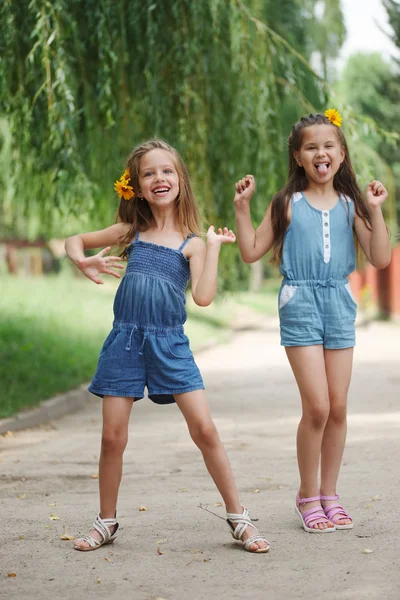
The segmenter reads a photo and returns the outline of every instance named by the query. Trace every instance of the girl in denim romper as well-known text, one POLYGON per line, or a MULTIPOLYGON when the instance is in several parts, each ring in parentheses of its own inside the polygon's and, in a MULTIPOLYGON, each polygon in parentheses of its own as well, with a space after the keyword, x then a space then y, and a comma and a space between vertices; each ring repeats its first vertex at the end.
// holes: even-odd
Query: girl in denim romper
POLYGON ((354 527, 352 519, 338 502, 336 487, 345 443, 347 395, 351 377, 356 309, 347 278, 355 267, 354 233, 370 264, 378 268, 385 268, 390 262, 390 244, 381 209, 388 192, 379 180, 368 184, 365 201, 359 188, 351 165, 348 148, 341 128, 341 117, 335 109, 330 109, 323 114, 310 114, 294 125, 289 140, 289 175, 287 184, 273 199, 260 226, 254 231, 250 219, 249 202, 255 190, 254 178, 249 175, 237 183, 235 198, 238 242, 243 259, 247 262, 255 262, 272 248, 274 262, 279 263, 283 279, 278 299, 282 345, 285 349, 300 391, 303 412, 297 435, 297 447, 300 476, 300 488, 296 500, 296 512, 306 532, 323 533, 354 527), (321 479, 318 483, 318 469, 321 462, 321 479))
POLYGON ((67 254, 87 277, 98 284, 104 283, 98 276, 103 273, 120 277, 112 268, 122 268, 120 257, 106 256, 112 245, 121 245, 128 260, 126 272, 115 297, 113 327, 101 350, 97 371, 89 388, 91 392, 103 398, 103 430, 99 472, 100 494, 100 510, 88 535, 81 536, 74 541, 74 548, 81 551, 94 550, 115 540, 120 526, 116 518, 117 497, 122 471, 122 456, 127 443, 129 418, 133 402, 143 397, 145 386, 153 402, 164 404, 176 401, 187 422, 191 436, 202 452, 206 465, 226 504, 227 520, 234 538, 241 541, 247 551, 261 553, 269 551, 268 541, 260 535, 250 520, 248 509, 240 504, 230 465, 209 412, 202 379, 182 327, 186 319, 185 290, 191 278, 193 301, 202 306, 210 305, 216 293, 218 261, 221 244, 235 242, 233 231, 208 229, 206 244, 201 240, 198 213, 185 166, 177 151, 163 141, 154 140, 137 146, 127 161, 127 170, 114 187, 120 196, 119 222, 105 230, 74 236, 66 241, 67 254), (85 258, 84 249, 108 246, 95 256, 85 258))

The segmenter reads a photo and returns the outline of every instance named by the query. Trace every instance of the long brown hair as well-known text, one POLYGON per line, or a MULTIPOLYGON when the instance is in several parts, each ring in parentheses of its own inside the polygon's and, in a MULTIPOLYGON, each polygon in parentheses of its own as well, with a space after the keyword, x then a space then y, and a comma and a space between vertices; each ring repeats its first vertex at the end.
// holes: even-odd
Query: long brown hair
MULTIPOLYGON (((127 201, 122 198, 119 205, 116 221, 132 225, 120 241, 121 246, 128 246, 137 232, 148 230, 154 222, 151 208, 146 199, 139 196, 139 181, 140 161, 145 154, 155 149, 159 149, 169 152, 172 156, 179 180, 179 193, 176 200, 177 219, 180 230, 185 238, 190 233, 201 234, 199 212, 191 186, 187 169, 181 157, 175 148, 161 139, 152 139, 139 145, 132 151, 127 160, 126 165, 135 195, 132 199, 127 201)), ((126 249, 121 255, 126 256, 126 249)))
POLYGON ((306 127, 319 124, 326 124, 334 127, 339 142, 345 150, 345 157, 338 171, 335 175, 333 183, 335 189, 338 193, 349 196, 354 202, 356 212, 363 220, 367 227, 371 230, 371 219, 362 193, 357 182, 351 162, 349 151, 342 129, 332 124, 324 114, 318 113, 302 117, 293 127, 288 140, 288 150, 289 166, 288 179, 285 187, 273 197, 271 207, 271 218, 274 237, 273 250, 271 262, 278 265, 282 258, 283 242, 285 233, 289 224, 288 215, 288 206, 292 195, 296 192, 304 191, 307 187, 308 181, 304 168, 299 166, 294 157, 294 152, 300 150, 302 142, 303 132, 306 127))

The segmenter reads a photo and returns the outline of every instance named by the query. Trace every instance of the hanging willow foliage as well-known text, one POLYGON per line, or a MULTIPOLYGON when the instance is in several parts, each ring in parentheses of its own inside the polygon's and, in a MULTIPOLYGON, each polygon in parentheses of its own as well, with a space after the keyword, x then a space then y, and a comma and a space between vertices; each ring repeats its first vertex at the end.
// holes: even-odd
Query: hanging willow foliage
MULTIPOLYGON (((81 229, 83 221, 93 227, 105 226, 112 221, 116 206, 111 184, 121 172, 125 158, 135 144, 146 138, 161 136, 179 149, 189 167, 205 223, 234 225, 232 202, 234 181, 249 171, 257 176, 260 192, 254 202, 254 216, 260 218, 272 194, 280 187, 286 168, 284 156, 281 113, 284 95, 289 94, 305 106, 322 103, 323 86, 301 55, 273 30, 254 16, 262 3, 252 0, 246 3, 236 0, 129 0, 18 0, 3 0, 0 10, 0 37, 3 41, 0 64, 0 110, 11 137, 10 147, 11 157, 3 171, 3 189, 13 189, 0 198, 0 210, 5 222, 18 228, 19 219, 33 223, 32 234, 51 230, 58 235, 81 229)), ((234 252, 225 272, 227 279, 236 261, 234 252)))

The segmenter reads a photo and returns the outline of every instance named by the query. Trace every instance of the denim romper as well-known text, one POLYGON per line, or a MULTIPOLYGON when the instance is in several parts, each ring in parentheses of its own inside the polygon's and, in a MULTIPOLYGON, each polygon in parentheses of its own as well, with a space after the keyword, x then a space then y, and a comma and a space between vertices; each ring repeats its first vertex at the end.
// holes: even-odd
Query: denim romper
POLYGON ((281 336, 281 346, 305 346, 321 344, 328 349, 341 349, 355 346, 355 319, 357 306, 352 295, 347 277, 355 269, 356 263, 354 239, 353 234, 354 202, 346 196, 340 195, 336 204, 331 210, 319 210, 310 205, 303 192, 297 192, 291 197, 292 217, 284 238, 282 259, 280 269, 283 279, 278 298, 281 336))
POLYGON ((128 248, 128 264, 114 301, 114 318, 113 327, 102 347, 95 376, 89 388, 90 392, 101 397, 106 396, 132 397, 136 400, 143 398, 146 385, 150 399, 159 404, 174 403, 173 395, 205 388, 201 376, 193 357, 183 325, 186 320, 185 293, 190 277, 189 261, 181 251, 194 234, 188 235, 178 250, 140 240, 138 231, 134 240, 128 248))

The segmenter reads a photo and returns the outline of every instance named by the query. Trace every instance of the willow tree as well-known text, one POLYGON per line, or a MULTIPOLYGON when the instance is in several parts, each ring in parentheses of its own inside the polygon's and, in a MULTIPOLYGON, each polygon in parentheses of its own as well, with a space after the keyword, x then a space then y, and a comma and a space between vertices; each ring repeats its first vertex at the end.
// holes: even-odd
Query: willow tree
MULTIPOLYGON (((9 148, 2 172, 4 194, 0 200, 2 218, 16 229, 30 222, 32 235, 52 229, 54 234, 65 234, 86 224, 92 227, 103 226, 112 220, 117 204, 112 192, 112 183, 121 172, 125 157, 137 142, 152 136, 163 137, 180 150, 189 167, 205 221, 233 225, 232 197, 234 180, 250 170, 259 178, 259 193, 253 207, 258 218, 265 209, 265 202, 282 183, 282 130, 280 89, 283 76, 300 105, 306 101, 315 104, 322 95, 320 83, 304 58, 281 36, 252 12, 252 1, 228 0, 130 0, 51 0, 3 0, 0 10, 0 38, 3 42, 0 70, 1 130, 9 133, 9 148), (313 80, 311 102, 304 84, 304 73, 313 80)), ((234 253, 226 253, 225 274, 227 278, 236 260, 234 253)))

